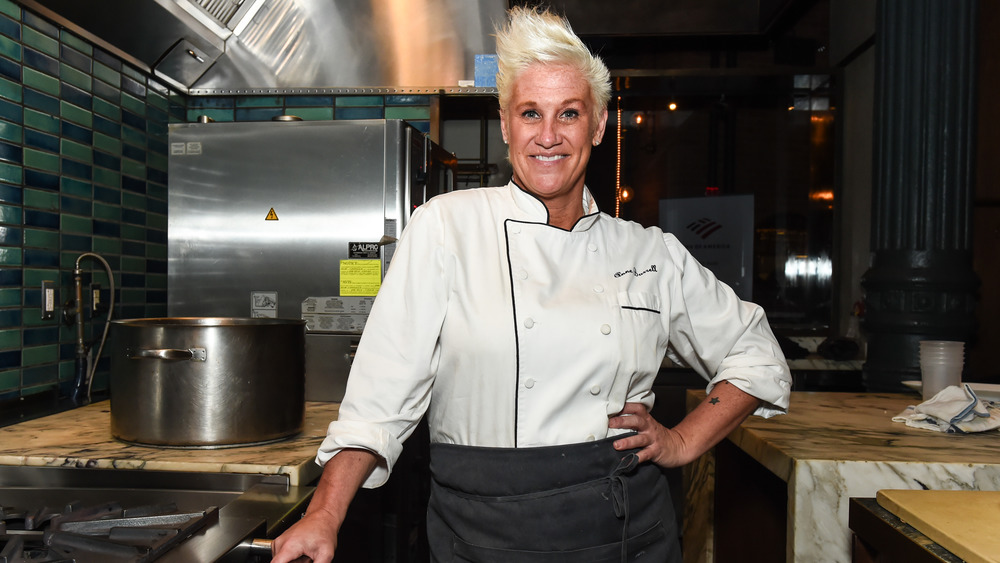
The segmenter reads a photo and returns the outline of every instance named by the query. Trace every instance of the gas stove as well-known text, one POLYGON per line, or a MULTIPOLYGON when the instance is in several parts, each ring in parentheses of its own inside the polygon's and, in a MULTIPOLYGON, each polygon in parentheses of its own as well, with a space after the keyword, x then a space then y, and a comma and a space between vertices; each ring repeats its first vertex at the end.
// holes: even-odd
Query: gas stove
POLYGON ((289 486, 287 477, 280 475, 218 474, 56 467, 0 466, 0 563, 28 562, 123 563, 190 563, 270 560, 265 541, 278 535, 302 515, 314 488, 289 486))

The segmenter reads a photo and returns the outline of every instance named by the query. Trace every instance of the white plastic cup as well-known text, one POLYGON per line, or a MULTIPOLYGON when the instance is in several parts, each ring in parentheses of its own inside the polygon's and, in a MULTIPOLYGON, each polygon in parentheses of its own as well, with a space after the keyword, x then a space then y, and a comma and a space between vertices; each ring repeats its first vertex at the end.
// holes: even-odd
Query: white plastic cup
POLYGON ((922 388, 922 399, 927 401, 943 389, 953 385, 960 385, 964 362, 964 342, 946 341, 920 341, 920 357, 922 388))

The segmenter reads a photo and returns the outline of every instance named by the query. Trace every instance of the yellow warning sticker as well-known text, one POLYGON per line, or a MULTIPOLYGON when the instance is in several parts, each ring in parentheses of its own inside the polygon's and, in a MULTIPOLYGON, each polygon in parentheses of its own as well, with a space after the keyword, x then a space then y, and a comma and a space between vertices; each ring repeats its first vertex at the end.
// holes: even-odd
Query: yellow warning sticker
POLYGON ((272 221, 277 221, 278 217, 273 207, 269 209, 269 211, 265 219, 265 220, 272 221))
POLYGON ((340 260, 340 296, 375 296, 379 289, 381 281, 381 261, 376 259, 340 260))

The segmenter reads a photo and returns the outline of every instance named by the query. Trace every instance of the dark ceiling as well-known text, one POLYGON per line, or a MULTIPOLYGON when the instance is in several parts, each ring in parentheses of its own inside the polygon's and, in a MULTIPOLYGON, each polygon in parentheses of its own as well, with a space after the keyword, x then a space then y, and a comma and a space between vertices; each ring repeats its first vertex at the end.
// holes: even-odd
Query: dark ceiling
POLYGON ((570 20, 576 32, 582 36, 730 36, 772 34, 801 16, 816 0, 618 0, 611 2, 604 0, 511 0, 510 5, 546 5, 563 14, 570 20))
POLYGON ((512 0, 511 4, 549 6, 567 17, 575 30, 605 61, 612 70, 661 69, 684 75, 684 69, 730 69, 751 67, 761 70, 767 67, 825 67, 827 63, 824 55, 828 37, 828 0, 619 0, 611 3, 606 0, 512 0))

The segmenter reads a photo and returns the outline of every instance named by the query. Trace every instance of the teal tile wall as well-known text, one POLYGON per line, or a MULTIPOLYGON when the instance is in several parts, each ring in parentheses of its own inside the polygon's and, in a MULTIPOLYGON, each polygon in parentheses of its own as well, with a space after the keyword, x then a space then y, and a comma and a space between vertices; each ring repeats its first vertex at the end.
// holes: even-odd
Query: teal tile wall
POLYGON ((306 120, 391 119, 403 119, 425 134, 430 131, 430 95, 301 95, 273 96, 192 96, 187 99, 187 121, 193 122, 203 115, 221 122, 244 121, 267 121, 279 115, 294 115, 306 120))
MULTIPOLYGON (((0 407, 25 396, 56 390, 64 396, 72 389, 75 359, 75 331, 61 320, 62 305, 72 296, 74 263, 83 252, 97 253, 109 263, 116 280, 114 319, 166 316, 167 270, 167 123, 195 121, 204 114, 218 121, 263 121, 286 113, 308 120, 403 119, 426 134, 430 129, 430 96, 423 95, 184 96, 94 45, 9 0, 0 0, 0 407), (58 289, 56 319, 41 319, 41 283, 52 280, 58 289)), ((82 261, 85 294, 92 283, 100 284, 103 303, 110 301, 108 276, 99 262, 88 257, 82 261)), ((85 298, 86 338, 95 345, 103 330, 105 313, 92 314, 85 298)), ((99 362, 93 390, 106 390, 109 363, 106 350, 99 362)))
MULTIPOLYGON (((9 0, 0 0, 0 403, 58 388, 64 395, 71 389, 75 363, 74 328, 60 321, 62 305, 72 294, 74 263, 83 252, 97 253, 109 263, 116 279, 115 319, 166 315, 167 257, 167 123, 187 120, 186 98, 108 53, 9 0), (41 281, 52 280, 58 289, 56 319, 41 319, 41 281)), ((91 283, 101 284, 102 302, 110 303, 109 280, 99 261, 89 258, 82 260, 85 295, 91 283)), ((89 299, 85 299, 87 343, 94 343, 103 331, 105 313, 90 314, 89 299)), ((107 387, 108 359, 105 351, 93 387, 99 391, 107 387)))

